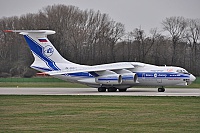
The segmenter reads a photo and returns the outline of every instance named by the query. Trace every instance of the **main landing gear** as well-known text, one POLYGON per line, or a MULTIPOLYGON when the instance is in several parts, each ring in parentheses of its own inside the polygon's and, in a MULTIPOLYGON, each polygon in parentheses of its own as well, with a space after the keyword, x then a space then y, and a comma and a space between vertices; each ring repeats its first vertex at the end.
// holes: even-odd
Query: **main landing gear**
MULTIPOLYGON (((99 87, 98 90, 98 92, 106 92, 107 89, 108 91, 109 92, 116 92, 117 90, 117 88, 113 87, 105 88, 107 87, 99 87)), ((128 90, 126 89, 119 89, 118 88, 119 92, 126 92, 128 90)))
POLYGON ((99 87, 98 90, 98 92, 106 92, 106 88, 104 87, 99 87))
MULTIPOLYGON (((99 87, 98 90, 98 92, 106 92, 106 90, 109 92, 116 92, 117 90, 117 88, 113 87, 105 88, 107 87, 99 87)), ((160 87, 159 89, 158 87, 158 92, 165 92, 165 88, 164 87, 160 87)), ((119 92, 125 92, 128 90, 126 89, 119 89, 118 88, 119 92)))
POLYGON ((160 87, 159 89, 158 87, 158 92, 165 92, 165 88, 164 87, 160 87))

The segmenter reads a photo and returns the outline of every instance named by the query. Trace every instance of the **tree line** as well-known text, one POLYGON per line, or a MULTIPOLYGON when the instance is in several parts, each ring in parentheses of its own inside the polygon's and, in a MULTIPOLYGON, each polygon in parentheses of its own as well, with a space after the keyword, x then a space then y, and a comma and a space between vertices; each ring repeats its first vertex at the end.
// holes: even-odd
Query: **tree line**
POLYGON ((0 19, 0 44, 0 77, 20 76, 27 77, 35 76, 36 72, 29 68, 34 59, 23 37, 17 34, 6 33, 2 30, 11 29, 20 29, 24 30, 45 29, 55 30, 57 34, 49 36, 49 40, 54 44, 56 48, 64 58, 76 63, 91 65, 123 61, 134 61, 148 63, 158 65, 165 65, 180 66, 185 68, 195 75, 200 75, 200 69, 198 69, 200 65, 200 19, 189 19, 178 16, 179 17, 174 16, 167 18, 161 22, 163 29, 152 28, 149 35, 141 28, 136 28, 126 34, 124 24, 115 21, 107 14, 103 14, 99 11, 89 10, 81 10, 77 7, 73 6, 59 5, 54 5, 46 7, 34 14, 30 13, 21 16, 5 17, 0 19))

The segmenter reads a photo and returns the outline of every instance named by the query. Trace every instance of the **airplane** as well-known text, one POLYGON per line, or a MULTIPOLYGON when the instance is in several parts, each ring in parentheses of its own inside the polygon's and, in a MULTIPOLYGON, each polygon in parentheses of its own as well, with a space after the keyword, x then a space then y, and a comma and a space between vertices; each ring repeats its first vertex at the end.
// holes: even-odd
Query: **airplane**
POLYGON ((46 36, 57 33, 52 30, 5 30, 5 32, 17 32, 22 35, 23 35, 35 59, 30 67, 41 72, 62 80, 80 83, 86 85, 90 87, 98 88, 98 92, 116 92, 117 90, 120 92, 125 92, 129 88, 136 86, 158 86, 158 92, 165 92, 165 86, 177 86, 179 85, 186 86, 190 84, 195 81, 196 77, 184 69, 185 68, 170 66, 159 66, 138 62, 121 62, 90 66, 86 65, 82 65, 74 63, 63 58, 52 44, 46 36))

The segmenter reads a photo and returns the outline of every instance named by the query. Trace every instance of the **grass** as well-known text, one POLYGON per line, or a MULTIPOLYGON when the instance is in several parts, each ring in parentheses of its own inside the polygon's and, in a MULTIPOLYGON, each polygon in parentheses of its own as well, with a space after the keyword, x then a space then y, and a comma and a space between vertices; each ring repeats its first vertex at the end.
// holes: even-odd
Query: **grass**
POLYGON ((200 133, 200 97, 126 97, 104 96, 2 96, 0 98, 0 132, 72 132, 82 132, 86 133, 95 132, 153 132, 151 133, 160 132, 178 132, 183 133, 185 132, 200 133))

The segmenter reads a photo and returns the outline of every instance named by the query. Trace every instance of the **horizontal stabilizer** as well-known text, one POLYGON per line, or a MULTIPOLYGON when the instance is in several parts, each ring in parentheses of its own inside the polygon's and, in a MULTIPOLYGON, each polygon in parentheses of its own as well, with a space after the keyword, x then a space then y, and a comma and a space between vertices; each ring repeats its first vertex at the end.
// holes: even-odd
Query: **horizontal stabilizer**
POLYGON ((4 32, 18 32, 23 35, 32 34, 30 33, 34 34, 32 33, 38 33, 48 35, 55 34, 56 32, 52 30, 4 30, 4 32))

